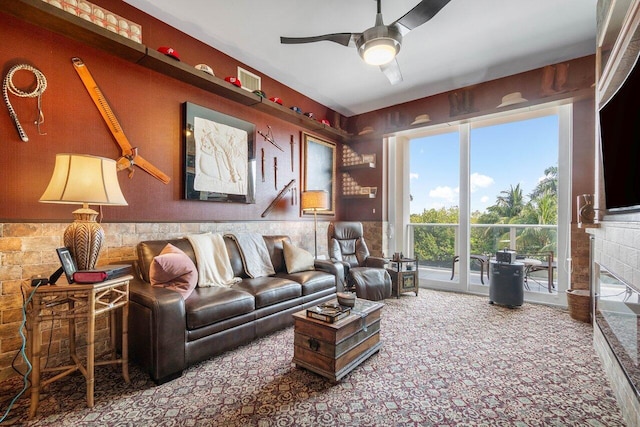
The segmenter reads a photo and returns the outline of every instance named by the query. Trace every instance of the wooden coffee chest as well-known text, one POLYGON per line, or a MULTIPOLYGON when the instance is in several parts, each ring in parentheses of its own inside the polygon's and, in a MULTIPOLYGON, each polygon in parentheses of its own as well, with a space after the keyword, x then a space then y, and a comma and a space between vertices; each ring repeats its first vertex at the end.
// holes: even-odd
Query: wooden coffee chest
POLYGON ((349 316, 335 323, 329 323, 307 317, 306 309, 294 314, 294 353, 293 362, 298 366, 307 369, 334 381, 338 381, 381 348, 382 344, 380 337, 380 320, 382 308, 384 304, 357 298, 355 307, 353 307, 349 316))

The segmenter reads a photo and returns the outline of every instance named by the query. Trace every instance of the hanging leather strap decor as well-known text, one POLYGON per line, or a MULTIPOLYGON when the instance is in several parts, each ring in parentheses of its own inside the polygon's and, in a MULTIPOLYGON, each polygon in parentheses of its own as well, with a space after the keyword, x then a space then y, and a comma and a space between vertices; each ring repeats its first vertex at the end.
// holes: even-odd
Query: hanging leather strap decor
POLYGON ((25 64, 19 64, 12 67, 4 78, 2 88, 4 101, 8 109, 10 117, 13 121, 21 140, 27 143, 29 139, 21 124, 18 119, 17 114, 13 108, 9 98, 9 93, 19 97, 32 98, 37 97, 38 118, 35 122, 40 135, 46 135, 40 131, 40 125, 44 123, 44 115, 42 111, 41 102, 42 95, 46 89, 47 85, 47 79, 41 71, 31 65, 25 64), (25 70, 33 73, 36 79, 36 84, 34 89, 29 92, 24 91, 16 87, 13 82, 13 77, 16 72, 21 70, 25 70))
POLYGON ((103 118, 114 138, 122 151, 122 156, 117 161, 117 170, 130 169, 129 177, 132 177, 134 171, 133 166, 136 165, 157 179, 166 184, 170 183, 170 177, 165 174, 139 155, 137 147, 133 147, 124 133, 118 121, 110 107, 106 99, 84 63, 80 58, 74 57, 72 62, 76 71, 103 118))

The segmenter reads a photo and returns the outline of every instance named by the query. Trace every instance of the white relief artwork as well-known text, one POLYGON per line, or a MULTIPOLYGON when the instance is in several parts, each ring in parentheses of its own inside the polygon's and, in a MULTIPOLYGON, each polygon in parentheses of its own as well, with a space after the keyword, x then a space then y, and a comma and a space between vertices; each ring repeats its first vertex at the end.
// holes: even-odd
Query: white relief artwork
POLYGON ((194 117, 195 156, 195 171, 194 190, 201 191, 239 195, 247 195, 248 169, 248 135, 246 131, 202 118, 194 117))

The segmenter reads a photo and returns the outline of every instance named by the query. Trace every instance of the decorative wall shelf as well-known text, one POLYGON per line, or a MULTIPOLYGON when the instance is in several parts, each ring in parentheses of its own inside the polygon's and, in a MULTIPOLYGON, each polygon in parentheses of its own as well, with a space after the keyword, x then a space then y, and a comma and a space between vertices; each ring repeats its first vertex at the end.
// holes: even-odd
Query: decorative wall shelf
POLYGON ((351 165, 343 166, 340 169, 343 171, 349 171, 361 169, 373 169, 377 168, 375 162, 366 162, 368 163, 363 163, 351 165))
POLYGON ((340 169, 342 172, 342 198, 375 198, 377 193, 377 187, 362 187, 347 171, 356 171, 376 168, 376 158, 375 154, 367 154, 361 155, 356 152, 345 144, 342 151, 342 165, 340 169))
POLYGON ((347 195, 343 195, 342 198, 363 198, 372 199, 376 198, 376 193, 368 193, 366 194, 361 194, 347 195))
POLYGON ((343 141, 347 140, 351 137, 347 132, 327 126, 318 121, 309 118, 233 85, 217 77, 209 75, 187 64, 174 60, 155 50, 101 27, 40 0, 11 0, 0 3, 0 12, 9 14, 29 23, 102 50, 122 59, 132 62, 170 77, 252 108, 315 132, 326 137, 343 141))
POLYGON ((350 147, 348 145, 344 145, 342 151, 342 165, 341 170, 367 169, 376 167, 376 154, 359 154, 350 147))
POLYGON ((578 228, 583 229, 596 228, 600 228, 600 223, 584 223, 578 222, 577 225, 578 228))
POLYGON ((349 173, 343 171, 342 178, 342 198, 375 198, 377 193, 377 187, 364 187, 359 184, 349 173))

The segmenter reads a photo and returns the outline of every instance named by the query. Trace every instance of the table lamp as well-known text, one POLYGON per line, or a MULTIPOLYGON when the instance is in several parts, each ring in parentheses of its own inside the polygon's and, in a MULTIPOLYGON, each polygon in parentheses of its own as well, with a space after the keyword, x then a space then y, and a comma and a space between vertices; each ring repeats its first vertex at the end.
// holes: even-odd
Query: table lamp
POLYGON ((94 269, 104 238, 104 231, 96 219, 98 212, 89 208, 88 204, 101 205, 127 205, 119 185, 115 160, 83 154, 57 154, 53 173, 47 188, 39 201, 45 203, 80 204, 84 206, 74 211, 74 222, 68 226, 64 233, 64 245, 68 248, 75 260, 78 270, 89 270, 94 269))
POLYGON ((317 258, 317 210, 327 210, 329 207, 329 192, 322 190, 311 190, 309 191, 303 191, 301 198, 301 209, 304 211, 312 210, 314 214, 314 240, 315 258, 317 258))

